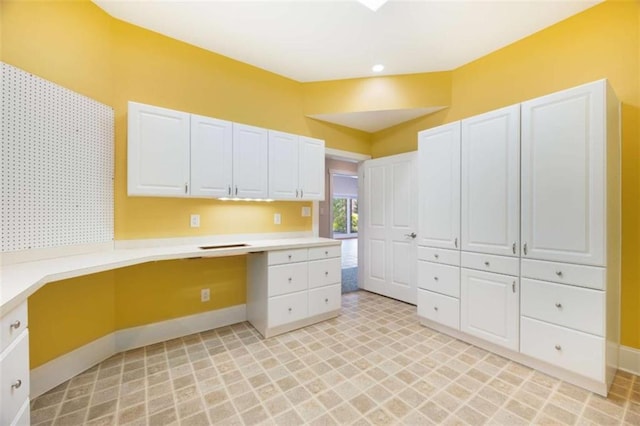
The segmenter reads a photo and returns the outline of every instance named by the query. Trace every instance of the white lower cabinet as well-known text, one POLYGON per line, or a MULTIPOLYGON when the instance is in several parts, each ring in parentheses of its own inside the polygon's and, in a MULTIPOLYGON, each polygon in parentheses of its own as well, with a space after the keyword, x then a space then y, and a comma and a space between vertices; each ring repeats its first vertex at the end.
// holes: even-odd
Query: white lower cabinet
POLYGON ((460 327, 460 310, 459 299, 422 289, 418 289, 418 301, 417 306, 418 316, 441 324, 459 331, 460 327))
POLYGON ((519 342, 519 304, 518 277, 462 268, 461 273, 460 307, 461 311, 460 326, 461 331, 481 338, 492 343, 517 351, 519 342))
POLYGON ((453 297, 458 298, 460 294, 460 268, 452 266, 423 261, 418 261, 418 287, 427 290, 453 297))
POLYGON ((25 328, 0 354, 0 425, 13 425, 25 418, 24 414, 21 410, 26 402, 28 407, 30 382, 29 375, 29 347, 28 330, 25 328))
POLYGON ((249 254, 247 264, 247 320, 266 338, 337 316, 340 312, 341 300, 341 278, 340 245, 287 250, 279 250, 249 254))

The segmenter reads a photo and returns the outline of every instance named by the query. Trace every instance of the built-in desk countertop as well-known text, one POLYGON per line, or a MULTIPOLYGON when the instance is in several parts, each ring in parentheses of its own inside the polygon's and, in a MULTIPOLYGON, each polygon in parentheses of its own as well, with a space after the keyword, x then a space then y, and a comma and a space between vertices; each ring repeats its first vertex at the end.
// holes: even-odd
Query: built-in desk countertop
POLYGON ((0 275, 0 318, 23 302, 32 294, 47 283, 51 282, 134 265, 147 262, 189 258, 203 258, 233 256, 265 251, 298 248, 339 245, 340 241, 330 239, 309 237, 311 238, 291 238, 267 240, 223 242, 217 241, 208 243, 200 238, 197 244, 169 245, 140 248, 120 248, 86 254, 60 257, 14 264, 3 266, 0 275), (247 244, 243 246, 208 249, 200 249, 201 246, 217 246, 235 244, 247 244))

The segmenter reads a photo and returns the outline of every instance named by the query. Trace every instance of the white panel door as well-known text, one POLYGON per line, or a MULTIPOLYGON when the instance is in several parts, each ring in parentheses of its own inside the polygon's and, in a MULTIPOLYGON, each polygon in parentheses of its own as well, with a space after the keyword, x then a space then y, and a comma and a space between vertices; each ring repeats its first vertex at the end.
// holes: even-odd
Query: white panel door
POLYGON ((522 257, 601 266, 605 266, 604 234, 605 216, 605 143, 604 110, 605 81, 599 81, 522 103, 522 257))
POLYGON ((460 227, 460 121, 418 133, 419 157, 418 161, 419 177, 419 245, 455 249, 459 249, 460 227))
POLYGON ((217 198, 224 197, 230 197, 232 192, 232 179, 233 139, 232 122, 191 114, 191 195, 217 198))
POLYGON ((189 195, 190 163, 190 114, 182 112, 133 102, 128 103, 128 195, 137 195, 183 197, 189 195))
POLYGON ((474 335, 488 341, 508 348, 517 351, 519 342, 519 310, 518 277, 491 273, 462 268, 461 275, 460 307, 461 331, 474 335))
POLYGON ((461 126, 461 246, 462 250, 511 256, 516 256, 519 252, 520 208, 520 105, 516 105, 462 120, 461 126))
POLYGON ((404 154, 367 161, 364 166, 364 233, 365 254, 364 263, 364 288, 408 303, 417 304, 417 281, 416 277, 417 255, 416 235, 417 221, 417 203, 416 190, 417 178, 415 153, 404 154))
POLYGON ((268 134, 269 142, 269 198, 276 199, 294 199, 299 198, 299 148, 299 137, 296 135, 269 130, 268 134))
POLYGON ((325 196, 325 142, 322 140, 301 136, 300 141, 299 181, 300 192, 300 198, 308 200, 324 200, 325 196))
POLYGON ((234 187, 232 192, 234 197, 247 198, 268 198, 268 132, 266 129, 234 123, 233 126, 233 175, 234 187))

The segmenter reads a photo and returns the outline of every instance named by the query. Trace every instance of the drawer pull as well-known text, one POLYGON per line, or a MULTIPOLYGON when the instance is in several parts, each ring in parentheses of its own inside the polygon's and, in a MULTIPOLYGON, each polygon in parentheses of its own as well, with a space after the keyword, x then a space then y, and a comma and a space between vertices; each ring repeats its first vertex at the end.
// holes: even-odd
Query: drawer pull
POLYGON ((458 238, 456 237, 454 241, 454 244, 457 249, 458 246, 458 238))
POLYGON ((328 277, 328 271, 325 271, 325 276, 328 277))
POLYGON ((11 386, 12 389, 19 389, 21 387, 22 383, 23 382, 19 379, 15 381, 11 386))
POLYGON ((290 260, 292 259, 292 255, 290 253, 288 256, 289 261, 290 260))
POLYGON ((434 310, 437 311, 438 311, 438 307, 436 306, 434 306, 434 310))
POLYGON ((527 249, 527 243, 525 242, 523 246, 523 249, 524 255, 527 255, 528 250, 527 249))
POLYGON ((513 281, 512 284, 512 292, 515 293, 516 293, 516 281, 513 281))
POLYGON ((437 281, 440 279, 436 276, 434 276, 434 280, 437 281))
POLYGON ((328 298, 325 298, 325 303, 329 304, 328 303, 328 298))
POLYGON ((325 251, 325 255, 328 256, 328 251, 325 251))
POLYGON ((562 349, 563 348, 559 345, 555 345, 555 349, 558 351, 561 351, 562 349))
POLYGON ((558 277, 562 277, 563 275, 562 271, 557 271, 555 272, 558 277))
POLYGON ((21 322, 18 320, 17 320, 10 324, 10 329, 17 329, 21 326, 21 322))
POLYGON ((438 254, 434 254, 435 259, 438 259, 439 257, 439 255, 438 254))
POLYGON ((556 308, 560 309, 562 308, 562 304, 560 303, 555 303, 556 308))
POLYGON ((288 279, 289 284, 290 283, 292 282, 292 278, 290 276, 288 279))
POLYGON ((290 313, 292 312, 292 308, 290 306, 288 309, 289 314, 290 313))
POLYGON ((490 262, 489 261, 485 261, 484 264, 485 266, 489 267, 490 266, 490 262))
POLYGON ((512 245, 512 250, 513 254, 516 254, 516 243, 515 241, 512 245))

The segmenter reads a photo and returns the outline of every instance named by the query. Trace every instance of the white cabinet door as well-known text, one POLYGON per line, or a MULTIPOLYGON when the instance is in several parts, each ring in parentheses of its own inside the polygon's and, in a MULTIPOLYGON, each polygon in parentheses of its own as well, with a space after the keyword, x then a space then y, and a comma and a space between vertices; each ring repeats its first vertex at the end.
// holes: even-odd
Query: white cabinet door
POLYGON ((299 198, 299 193, 300 189, 299 184, 299 137, 296 135, 274 131, 269 131, 268 135, 269 159, 269 198, 276 199, 294 199, 299 198))
POLYGON ((268 198, 268 131, 265 129, 241 124, 233 123, 233 176, 234 186, 232 196, 243 198, 268 198))
POLYGON ((517 351, 519 342, 519 309, 518 278, 511 276, 461 268, 460 321, 460 330, 488 341, 508 348, 517 351))
POLYGON ((516 256, 519 252, 520 209, 520 106, 519 104, 466 119, 461 121, 461 177, 461 246, 463 250, 511 256, 516 256))
POLYGON ((450 124, 419 132, 418 136, 419 156, 418 164, 419 172, 419 229, 418 236, 420 245, 454 249, 459 249, 460 225, 460 121, 450 124))
POLYGON ((196 115, 191 115, 191 196, 219 197, 230 197, 232 189, 232 171, 233 145, 232 122, 196 115))
POLYGON ((605 113, 605 81, 599 81, 522 103, 522 257, 601 266, 605 265, 604 235, 605 215, 605 113))
POLYGON ((417 250, 415 236, 417 222, 416 173, 416 153, 409 153, 365 161, 363 168, 364 193, 361 198, 365 206, 362 217, 364 231, 359 234, 360 242, 364 244, 364 255, 363 288, 370 291, 410 303, 415 304, 417 297, 417 281, 416 277, 417 259, 417 250))
POLYGON ((299 180, 300 194, 301 198, 307 200, 324 200, 325 196, 325 142, 321 140, 300 136, 300 143, 299 180))
POLYGON ((182 112, 133 102, 128 103, 128 195, 135 195, 183 197, 189 195, 190 163, 190 114, 182 112))

